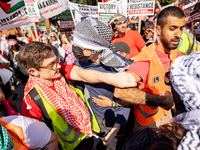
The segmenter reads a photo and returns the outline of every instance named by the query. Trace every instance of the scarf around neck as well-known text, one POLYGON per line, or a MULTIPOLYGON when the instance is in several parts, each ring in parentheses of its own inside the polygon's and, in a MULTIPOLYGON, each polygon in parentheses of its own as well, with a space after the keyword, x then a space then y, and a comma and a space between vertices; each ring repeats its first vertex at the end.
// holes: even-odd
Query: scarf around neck
POLYGON ((186 134, 182 139, 177 149, 180 150, 196 149, 200 149, 200 115, 199 117, 200 111, 200 50, 189 55, 179 57, 175 60, 171 70, 170 77, 171 82, 175 91, 179 94, 180 98, 183 102, 184 105, 187 112, 179 114, 179 115, 174 118, 174 121, 180 123, 184 128, 188 130, 186 134))
POLYGON ((28 103, 27 98, 29 98, 28 92, 29 93, 34 87, 34 86, 38 88, 42 95, 57 111, 75 130, 75 131, 82 132, 86 133, 87 135, 91 135, 92 133, 89 113, 85 105, 82 100, 72 88, 66 83, 64 78, 62 77, 59 78, 54 80, 54 84, 55 90, 52 89, 41 82, 37 79, 35 77, 31 76, 28 81, 25 87, 25 101, 27 105, 27 109, 32 109, 32 108, 28 103))

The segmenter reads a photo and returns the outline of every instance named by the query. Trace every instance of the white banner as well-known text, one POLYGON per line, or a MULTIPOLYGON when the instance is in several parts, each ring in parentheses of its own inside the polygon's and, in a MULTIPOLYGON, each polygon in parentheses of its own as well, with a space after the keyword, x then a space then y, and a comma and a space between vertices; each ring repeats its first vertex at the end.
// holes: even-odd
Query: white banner
POLYGON ((98 18, 98 6, 93 6, 78 4, 70 2, 69 3, 70 5, 72 10, 75 10, 75 21, 80 22, 82 17, 84 17, 89 16, 94 18, 98 18))
MULTIPOLYGON (((4 2, 0 1, 0 6, 1 4, 0 11, 0 15, 1 13, 0 20, 0 30, 3 30, 21 26, 24 25, 31 25, 30 21, 29 21, 26 8, 23 0, 11 0, 8 2, 4 2)), ((40 12, 41 20, 44 20, 52 17, 66 10, 68 5, 68 0, 38 0, 38 7, 40 12)))
POLYGON ((148 15, 152 15, 154 14, 155 4, 155 0, 147 0, 149 1, 145 0, 129 0, 129 15, 132 16, 137 16, 148 15))

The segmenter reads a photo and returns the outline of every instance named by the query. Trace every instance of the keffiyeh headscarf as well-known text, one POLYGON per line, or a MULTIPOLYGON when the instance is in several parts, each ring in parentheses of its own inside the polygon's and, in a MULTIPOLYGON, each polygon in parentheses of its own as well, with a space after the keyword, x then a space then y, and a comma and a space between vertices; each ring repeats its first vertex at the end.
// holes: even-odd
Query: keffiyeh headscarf
POLYGON ((5 128, 0 124, 0 149, 3 150, 10 150, 15 147, 14 146, 14 145, 11 137, 5 128))
POLYGON ((175 117, 174 121, 183 125, 188 131, 181 141, 178 147, 178 150, 192 149, 200 149, 200 51, 191 54, 187 56, 178 57, 174 62, 170 76, 171 82, 175 90, 179 95, 187 111, 186 113, 182 113, 175 117))
POLYGON ((115 68, 115 70, 120 71, 122 71, 130 65, 127 63, 119 57, 113 54, 113 53, 109 48, 111 44, 111 38, 112 34, 110 28, 103 23, 98 20, 88 17, 80 22, 80 23, 76 25, 74 33, 74 44, 78 46, 87 49, 91 49, 93 54, 96 53, 101 52, 101 54, 99 56, 99 60, 106 66, 115 68))

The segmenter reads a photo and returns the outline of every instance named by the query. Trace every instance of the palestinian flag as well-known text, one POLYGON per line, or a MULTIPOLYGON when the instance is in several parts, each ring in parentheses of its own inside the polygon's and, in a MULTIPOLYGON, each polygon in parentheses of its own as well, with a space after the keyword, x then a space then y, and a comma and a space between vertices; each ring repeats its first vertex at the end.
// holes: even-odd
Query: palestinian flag
POLYGON ((51 30, 55 32, 56 32, 56 27, 55 26, 51 24, 51 30))
POLYGON ((0 0, 0 6, 4 11, 7 15, 8 14, 18 9, 23 6, 25 6, 24 0, 0 0))

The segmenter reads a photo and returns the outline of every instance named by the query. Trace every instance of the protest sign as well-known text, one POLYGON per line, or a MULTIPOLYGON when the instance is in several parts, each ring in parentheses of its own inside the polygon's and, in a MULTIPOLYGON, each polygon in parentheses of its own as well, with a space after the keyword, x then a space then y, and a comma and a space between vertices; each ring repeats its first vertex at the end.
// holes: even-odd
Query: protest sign
POLYGON ((62 21, 60 22, 60 26, 61 30, 63 28, 73 28, 74 26, 74 22, 72 21, 62 21))
MULTIPOLYGON (((8 2, 4 2, 0 1, 0 15, 1 13, 0 20, 0 30, 3 30, 21 26, 24 25, 31 25, 28 18, 27 10, 25 6, 24 0, 9 0, 8 2)), ((41 20, 44 20, 52 17, 59 14, 64 11, 65 11, 68 5, 68 0, 38 0, 37 3, 39 10, 41 18, 41 20)))
POLYGON ((180 7, 184 12, 186 16, 187 24, 189 24, 194 21, 199 20, 200 20, 200 0, 194 0, 190 1, 184 0, 178 0, 178 7, 180 7))
POLYGON ((41 22, 41 19, 39 11, 37 4, 37 0, 24 0, 26 8, 28 11, 27 10, 28 14, 29 20, 31 22, 41 22))
MULTIPOLYGON (((88 16, 95 17, 93 18, 98 18, 98 7, 96 6, 91 6, 87 5, 77 4, 70 2, 70 6, 72 6, 72 9, 75 9, 88 16)), ((75 15, 75 17, 76 15, 75 20, 78 20, 76 18, 79 17, 79 12, 78 14, 76 10, 75 15)))
POLYGON ((109 2, 105 3, 100 3, 99 1, 98 5, 99 19, 100 21, 107 25, 109 18, 112 17, 116 12, 117 14, 117 4, 115 3, 107 3, 109 2))
POLYGON ((154 14, 155 4, 155 0, 147 0, 149 1, 145 0, 129 0, 129 10, 128 15, 131 16, 141 16, 148 15, 152 15, 154 14))
MULTIPOLYGON (((74 24, 72 16, 70 10, 67 10, 61 13, 62 14, 57 15, 57 17, 60 22, 60 27, 61 31, 67 30, 67 29, 75 27, 74 26, 74 24)), ((72 10, 73 14, 74 16, 75 14, 75 10, 72 10)))
POLYGON ((117 13, 117 4, 115 3, 100 3, 99 1, 98 6, 98 12, 102 14, 113 14, 117 13))

